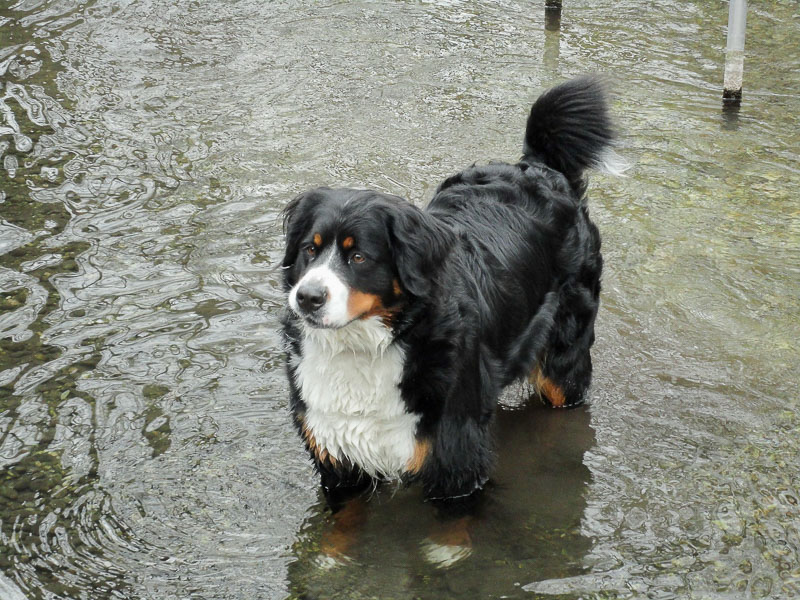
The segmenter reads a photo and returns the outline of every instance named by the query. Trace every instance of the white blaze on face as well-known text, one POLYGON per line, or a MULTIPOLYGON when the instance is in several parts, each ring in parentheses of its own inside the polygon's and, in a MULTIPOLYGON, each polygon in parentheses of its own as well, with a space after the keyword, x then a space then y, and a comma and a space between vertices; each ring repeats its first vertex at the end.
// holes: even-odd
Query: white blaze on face
POLYGON ((313 267, 306 272, 291 290, 289 296, 289 305, 292 311, 299 315, 303 315, 297 300, 297 290, 305 285, 321 286, 328 293, 326 302, 315 315, 323 326, 335 328, 342 327, 348 324, 351 319, 348 313, 348 305, 350 290, 343 280, 329 267, 335 254, 331 253, 324 264, 313 267))

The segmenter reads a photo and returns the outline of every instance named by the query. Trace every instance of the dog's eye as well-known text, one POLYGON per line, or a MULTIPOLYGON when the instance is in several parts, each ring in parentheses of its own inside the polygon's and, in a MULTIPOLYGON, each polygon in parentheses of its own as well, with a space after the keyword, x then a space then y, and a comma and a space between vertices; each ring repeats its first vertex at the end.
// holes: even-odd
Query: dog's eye
POLYGON ((366 259, 365 258, 362 254, 358 253, 354 253, 350 258, 351 262, 359 264, 364 263, 366 259))
POLYGON ((316 255, 317 250, 315 246, 313 245, 308 245, 305 250, 308 255, 312 257, 316 255))

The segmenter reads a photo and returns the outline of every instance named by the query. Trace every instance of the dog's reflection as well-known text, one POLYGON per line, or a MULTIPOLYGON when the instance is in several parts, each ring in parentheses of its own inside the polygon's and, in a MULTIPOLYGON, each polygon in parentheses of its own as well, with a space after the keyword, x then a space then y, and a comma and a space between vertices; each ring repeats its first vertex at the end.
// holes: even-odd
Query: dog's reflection
POLYGON ((334 514, 323 499, 314 507, 299 534, 293 549, 295 559, 289 567, 289 587, 293 598, 414 597, 491 597, 520 593, 518 586, 532 581, 580 574, 582 561, 590 542, 579 533, 586 503, 585 492, 591 475, 583 460, 584 453, 595 444, 587 406, 564 411, 545 406, 534 398, 516 407, 507 399, 524 394, 520 389, 506 395, 506 404, 496 414, 497 461, 491 484, 478 496, 442 506, 424 502, 419 488, 398 489, 386 486, 344 504, 334 514))

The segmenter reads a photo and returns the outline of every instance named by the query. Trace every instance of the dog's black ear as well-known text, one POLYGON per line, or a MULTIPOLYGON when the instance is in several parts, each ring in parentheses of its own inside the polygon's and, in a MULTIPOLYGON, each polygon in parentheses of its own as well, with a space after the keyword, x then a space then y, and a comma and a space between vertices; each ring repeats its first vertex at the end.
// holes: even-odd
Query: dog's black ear
POLYGON ((428 213, 424 212, 406 201, 392 206, 389 218, 389 235, 394 261, 401 286, 414 297, 425 297, 429 295, 437 277, 440 268, 455 242, 453 233, 444 227, 428 213))
POLYGON ((286 248, 281 267, 288 268, 294 264, 298 253, 301 239, 311 226, 315 210, 325 198, 325 188, 320 188, 300 194, 290 201, 283 210, 283 229, 286 236, 286 248))

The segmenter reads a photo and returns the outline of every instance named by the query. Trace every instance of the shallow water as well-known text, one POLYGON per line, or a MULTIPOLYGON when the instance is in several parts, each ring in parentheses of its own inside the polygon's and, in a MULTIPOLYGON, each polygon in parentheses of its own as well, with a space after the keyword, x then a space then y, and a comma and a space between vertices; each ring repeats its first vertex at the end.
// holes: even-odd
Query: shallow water
POLYGON ((736 119, 722 112, 720 103, 726 2, 565 2, 560 31, 545 31, 543 5, 506 2, 203 2, 22 0, 0 5, 0 598, 747 598, 800 596, 800 426, 798 384, 800 321, 800 127, 800 11, 792 0, 750 3, 743 105, 736 119), (499 468, 472 531, 472 554, 446 569, 427 560, 426 543, 439 525, 417 489, 377 491, 349 563, 326 571, 317 554, 330 525, 310 466, 290 423, 277 319, 282 303, 276 267, 283 246, 278 213, 293 194, 317 184, 369 186, 424 204, 441 178, 477 160, 517 159, 527 107, 543 88, 583 72, 610 73, 616 93, 612 106, 623 134, 621 152, 635 165, 626 179, 592 176, 591 211, 603 234, 606 266, 590 407, 561 413, 525 403, 526 390, 512 389, 498 418, 499 468))

